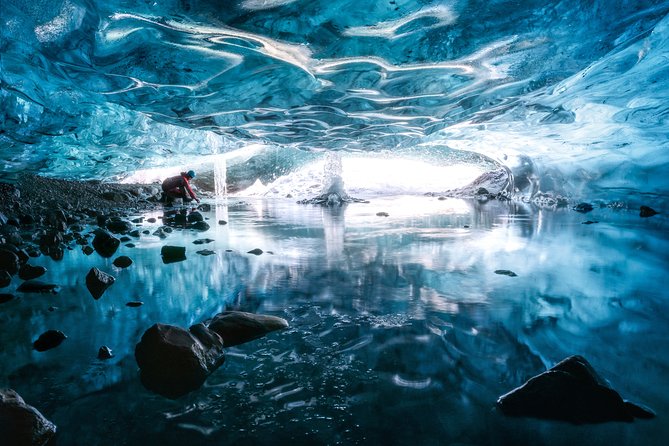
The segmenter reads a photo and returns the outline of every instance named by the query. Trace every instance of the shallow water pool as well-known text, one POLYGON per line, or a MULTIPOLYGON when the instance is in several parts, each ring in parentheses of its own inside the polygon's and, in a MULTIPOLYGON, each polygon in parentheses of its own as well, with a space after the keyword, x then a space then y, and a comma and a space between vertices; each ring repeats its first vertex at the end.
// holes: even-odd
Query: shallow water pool
MULTIPOLYGON (((585 215, 569 210, 541 210, 520 204, 399 196, 334 209, 300 205, 288 200, 232 199, 212 204, 212 212, 203 212, 212 228, 207 231, 175 230, 164 239, 144 233, 132 249, 123 245, 113 257, 86 256, 77 245, 59 262, 43 256, 29 262, 49 269, 41 279, 61 286, 58 295, 20 294, 20 299, 0 305, 0 386, 12 388, 58 426, 57 445, 309 444, 486 445, 526 444, 653 445, 669 437, 669 300, 665 281, 669 248, 665 217, 640 218, 637 212, 600 208, 585 215), (225 364, 208 378, 202 388, 174 401, 147 391, 139 381, 133 351, 143 332, 156 321, 188 327, 228 308, 281 316, 291 323, 288 329, 228 350, 225 364), (653 420, 578 426, 561 422, 505 417, 495 409, 496 398, 573 353, 585 356, 625 399, 650 406, 659 415, 653 420), (118 279, 99 300, 93 300, 85 285, 85 275, 93 265, 118 279), (42 353, 32 350, 32 342, 47 329, 61 329, 68 337, 59 347, 42 353), (160 250, 163 245, 186 246, 186 261, 166 264, 161 261, 160 250), (135 263, 122 271, 111 264, 118 255, 128 255, 135 263), (107 362, 95 359, 100 346, 108 345, 116 356, 107 362), (495 274, 496 270, 512 270, 518 276, 495 274), (144 305, 134 308, 124 305, 135 299, 144 305), (256 247, 264 251, 260 256, 247 253, 256 247), (211 256, 196 253, 204 249, 215 251, 211 256), (215 241, 193 244, 204 237, 215 241)), ((161 220, 139 226, 153 234, 161 220)), ((14 292, 18 278, 3 292, 14 292)))

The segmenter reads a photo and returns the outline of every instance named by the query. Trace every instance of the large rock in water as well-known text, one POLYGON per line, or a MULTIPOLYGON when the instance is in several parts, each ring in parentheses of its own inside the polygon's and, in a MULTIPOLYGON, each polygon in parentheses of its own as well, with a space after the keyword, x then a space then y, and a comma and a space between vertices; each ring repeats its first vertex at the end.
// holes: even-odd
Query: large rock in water
POLYGON ((288 327, 288 322, 284 319, 279 317, 267 315, 262 315, 237 311, 227 311, 217 315, 207 324, 209 329, 217 333, 223 340, 226 347, 238 345, 261 337, 272 331, 283 329, 288 327))
POLYGON ((98 268, 93 267, 89 272, 86 277, 86 285, 93 298, 97 300, 101 297, 108 287, 112 285, 115 281, 115 278, 109 274, 99 270, 98 268))
POLYGON ((44 417, 38 410, 31 406, 26 404, 24 400, 14 390, 8 389, 0 389, 0 438, 3 444, 15 446, 41 446, 45 444, 52 438, 56 431, 56 426, 44 417))
POLYGON ((196 335, 180 327, 158 323, 149 328, 144 334, 135 349, 135 355, 140 371, 141 382, 148 389, 169 398, 175 399, 200 387, 208 376, 224 362, 223 343, 219 336, 209 331, 204 327, 200 327, 198 331, 203 332, 202 328, 207 331, 207 336, 196 335), (200 341, 200 337, 204 338, 206 342, 200 341))
POLYGON ((120 244, 120 240, 111 235, 109 232, 101 229, 95 230, 95 234, 96 234, 92 243, 94 248, 101 256, 106 258, 111 257, 115 253, 118 248, 120 244))
POLYGON ((140 377, 144 386, 148 389, 169 398, 177 398, 200 387, 208 376, 224 362, 223 348, 256 339, 272 331, 288 327, 287 321, 278 317, 232 311, 219 314, 209 321, 192 326, 188 331, 180 327, 158 323, 149 328, 136 346, 135 355, 140 371, 140 377))
POLYGON ((626 401, 601 378, 582 356, 572 356, 562 361, 549 370, 534 377, 521 386, 502 396, 497 400, 497 405, 505 415, 531 417, 566 421, 579 424, 584 423, 595 423, 611 421, 623 421, 630 422, 637 418, 652 418, 656 415, 648 409, 626 401))

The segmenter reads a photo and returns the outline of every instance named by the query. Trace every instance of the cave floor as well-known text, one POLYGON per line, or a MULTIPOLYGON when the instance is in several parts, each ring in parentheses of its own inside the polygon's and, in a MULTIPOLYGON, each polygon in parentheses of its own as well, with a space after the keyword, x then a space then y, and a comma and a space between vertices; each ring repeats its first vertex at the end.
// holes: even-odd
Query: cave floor
MULTIPOLYGON (((669 411, 669 294, 665 284, 669 250, 664 217, 640 218, 638 212, 600 208, 584 215, 568 209, 544 210, 521 204, 403 196, 373 199, 336 208, 299 205, 289 200, 230 198, 214 203, 204 215, 212 229, 202 232, 177 228, 163 239, 153 235, 163 211, 150 211, 137 229, 150 232, 121 246, 113 257, 86 256, 77 245, 58 262, 44 255, 29 262, 48 268, 41 280, 60 285, 58 294, 25 294, 0 306, 0 387, 11 387, 58 426, 58 445, 161 444, 381 444, 531 444, 650 445, 669 438, 669 425, 661 420, 669 411), (133 349, 144 331, 156 321, 188 327, 228 308, 280 316, 290 321, 290 328, 227 350, 226 363, 209 377, 202 388, 174 401, 148 392, 139 382, 133 349), (585 356, 624 398, 652 407, 659 415, 654 420, 590 425, 505 417, 495 410, 496 398, 573 353, 585 356), (116 276, 116 282, 96 301, 86 289, 85 276, 92 266, 116 276), (62 330, 68 337, 59 347, 42 353, 32 350, 32 342, 46 329, 62 330), (162 263, 159 251, 163 245, 186 246, 186 261, 162 263), (134 263, 124 270, 111 265, 118 255, 128 255, 134 263), (95 358, 101 345, 110 346, 115 356, 106 362, 95 358), (143 301, 140 307, 125 306, 128 301, 143 301), (247 253, 259 247, 261 255, 247 253)), ((17 279, 3 293, 15 293, 17 279)))

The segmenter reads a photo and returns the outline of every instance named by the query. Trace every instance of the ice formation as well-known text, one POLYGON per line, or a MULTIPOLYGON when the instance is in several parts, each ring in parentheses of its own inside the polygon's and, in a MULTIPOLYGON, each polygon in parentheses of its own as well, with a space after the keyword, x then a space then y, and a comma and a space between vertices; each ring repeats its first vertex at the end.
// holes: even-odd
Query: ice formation
POLYGON ((0 175, 8 180, 25 171, 70 178, 124 179, 141 169, 158 168, 262 144, 263 150, 234 164, 227 160, 228 181, 271 183, 327 152, 378 154, 409 153, 432 164, 450 165, 464 161, 483 171, 503 168, 512 174, 514 191, 527 198, 552 194, 633 200, 642 195, 666 196, 669 186, 665 173, 669 164, 669 79, 666 60, 669 49, 669 1, 529 1, 401 0, 311 1, 289 0, 221 2, 209 0, 124 1, 44 0, 26 1, 5 0, 0 3, 0 175))

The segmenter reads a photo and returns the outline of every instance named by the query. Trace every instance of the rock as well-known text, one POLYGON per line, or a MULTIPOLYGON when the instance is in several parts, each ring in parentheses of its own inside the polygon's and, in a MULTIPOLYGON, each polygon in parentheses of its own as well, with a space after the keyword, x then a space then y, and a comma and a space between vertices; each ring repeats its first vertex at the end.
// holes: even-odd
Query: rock
POLYGON ((128 233, 128 235, 135 238, 139 238, 141 234, 139 230, 137 229, 134 230, 128 233))
POLYGON ((202 244, 206 244, 216 241, 213 239, 206 238, 204 239, 198 239, 194 241, 193 240, 193 244, 199 245, 202 244))
POLYGON ((0 270, 0 288, 4 288, 9 286, 11 283, 12 277, 8 272, 4 270, 0 270))
POLYGON ((97 300, 103 295, 106 290, 110 286, 115 282, 115 278, 109 274, 102 271, 95 267, 93 267, 89 272, 86 277, 86 285, 93 298, 97 300))
POLYGON ((580 203, 572 208, 576 211, 581 213, 585 213, 589 212, 593 210, 593 206, 591 204, 587 203, 580 203))
POLYGON ((20 267, 18 274, 20 279, 24 280, 28 280, 35 279, 44 275, 47 271, 45 267, 41 266, 32 266, 26 263, 20 267))
POLYGON ((589 221, 582 222, 582 224, 589 225, 598 223, 598 221, 593 221, 587 220, 589 221))
POLYGON ((220 225, 227 225, 228 222, 224 220, 219 220, 218 223, 220 225))
POLYGON ((27 404, 14 390, 8 389, 0 389, 0 437, 7 446, 43 446, 53 437, 56 432, 56 426, 48 420, 35 408, 27 404))
POLYGON ((390 215, 386 212, 377 212, 376 215, 378 216, 387 217, 390 215))
POLYGON ((137 217, 139 218, 132 219, 131 222, 136 224, 140 224, 143 223, 144 218, 142 217, 137 217))
POLYGON ((534 377, 521 386, 500 397, 497 402, 497 407, 507 416, 522 416, 566 421, 578 424, 587 423, 597 423, 611 421, 623 421, 630 422, 637 418, 652 418, 656 415, 650 410, 626 401, 601 378, 582 356, 572 356, 562 361, 549 370, 534 377))
POLYGON ((155 223, 157 221, 156 218, 150 217, 152 218, 148 218, 147 221, 149 223, 155 223))
POLYGON ((288 322, 284 319, 279 317, 267 315, 262 315, 237 311, 227 311, 217 315, 207 323, 208 328, 218 334, 223 340, 225 347, 234 346, 257 339, 273 331, 283 329, 289 327, 288 322))
MULTIPOLYGON (((162 239, 166 238, 167 237, 167 233, 166 235, 165 232, 163 228, 157 228, 152 235, 156 236, 162 239)), ((148 234, 148 231, 147 232, 148 234)))
POLYGON ((135 350, 135 357, 140 370, 140 378, 143 385, 150 390, 171 399, 175 399, 200 387, 208 376, 224 362, 223 343, 219 336, 200 324, 192 333, 180 327, 157 323, 148 329, 143 335, 135 350))
POLYGON ((40 247, 56 247, 60 246, 63 242, 63 235, 61 231, 55 230, 48 230, 43 233, 39 239, 39 243, 40 247))
POLYGON ((40 335, 38 339, 34 341, 33 346, 34 350, 41 352, 54 348, 60 345, 67 337, 64 333, 58 330, 48 330, 40 335))
POLYGON ((109 232, 102 229, 98 229, 94 232, 96 234, 92 243, 94 248, 102 257, 109 258, 115 253, 118 248, 120 244, 120 240, 111 235, 109 232))
POLYGON ((486 188, 482 187, 480 187, 475 193, 475 195, 489 195, 490 193, 486 188))
POLYGON ((173 223, 176 225, 185 225, 187 222, 187 216, 184 214, 178 213, 180 214, 176 214, 173 219, 173 223))
POLYGON ((186 260, 185 252, 187 248, 178 246, 172 246, 166 245, 161 248, 161 255, 162 259, 165 264, 186 260))
POLYGON ((125 246, 129 248, 134 248, 136 245, 133 243, 127 243, 125 246))
POLYGON ((194 211, 187 215, 187 222, 192 223, 204 221, 204 217, 201 213, 197 211, 194 211))
POLYGON ((17 289, 18 292, 29 293, 51 293, 55 294, 57 291, 58 285, 44 282, 37 280, 29 280, 22 283, 17 289))
POLYGON ((130 301, 126 303, 126 306, 131 307, 138 307, 144 304, 143 303, 142 301, 130 301))
POLYGON ((207 223, 203 221, 198 221, 189 226, 189 230, 190 229, 201 231, 205 231, 210 229, 210 225, 207 223))
POLYGON ((215 254, 215 252, 211 250, 205 249, 204 250, 196 251, 196 253, 205 256, 207 256, 215 254))
POLYGON ((0 304, 8 302, 14 299, 15 299, 15 295, 7 293, 0 293, 0 304))
POLYGON ((247 252, 247 253, 255 255, 261 255, 263 252, 264 251, 258 248, 256 248, 252 250, 247 252))
POLYGON ((4 270, 11 275, 15 275, 19 271, 20 265, 19 257, 13 252, 6 249, 0 249, 0 270, 4 270))
POLYGON ((511 277, 515 277, 518 275, 514 272, 509 270, 495 270, 494 272, 497 274, 501 275, 505 275, 511 277))
POLYGON ((641 206, 640 209, 640 217, 646 218, 651 217, 660 213, 651 208, 647 206, 641 206))
POLYGON ((111 359, 114 355, 109 347, 102 345, 99 349, 97 357, 98 359, 103 360, 111 359))
POLYGON ((133 224, 125 220, 119 219, 112 219, 111 221, 107 222, 106 227, 110 232, 117 234, 124 234, 134 229, 133 224))
POLYGON ((113 265, 119 268, 126 268, 132 265, 133 261, 127 256, 120 256, 113 261, 113 265))
POLYGON ((204 203, 199 205, 198 205, 197 209, 203 212, 207 212, 211 211, 212 208, 210 204, 204 203))
POLYGON ((94 251, 95 250, 91 247, 87 245, 83 247, 82 250, 85 255, 89 255, 93 253, 94 251))

